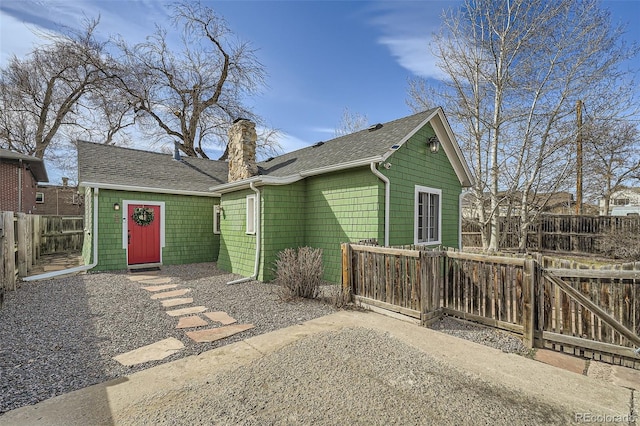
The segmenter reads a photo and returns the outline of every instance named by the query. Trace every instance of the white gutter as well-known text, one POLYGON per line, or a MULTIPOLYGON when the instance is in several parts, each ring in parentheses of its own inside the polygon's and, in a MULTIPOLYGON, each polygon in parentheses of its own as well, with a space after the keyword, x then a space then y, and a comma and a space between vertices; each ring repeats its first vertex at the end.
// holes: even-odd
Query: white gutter
POLYGON ((65 275, 87 271, 95 267, 98 261, 98 197, 99 189, 94 187, 93 212, 93 262, 88 265, 84 265, 68 269, 50 272, 46 273, 22 278, 22 281, 34 281, 53 278, 63 275, 65 275))
POLYGON ((390 205, 390 180, 377 169, 375 162, 371 162, 370 165, 371 171, 380 179, 385 183, 385 210, 384 233, 384 246, 389 246, 390 205))
POLYGON ((249 277, 242 278, 228 282, 227 281, 227 285, 237 284, 257 279, 259 268, 259 264, 261 248, 261 211, 260 207, 261 199, 261 194, 259 190, 255 187, 254 182, 250 182, 250 187, 256 194, 256 202, 255 206, 256 210, 256 234, 255 232, 256 240, 255 257, 254 270, 253 275, 249 277))
POLYGON ((285 185, 293 183, 303 179, 306 177, 354 168, 368 165, 373 162, 378 162, 382 161, 382 157, 378 156, 365 159, 309 170, 282 177, 275 177, 266 175, 256 176, 243 180, 212 187, 208 188, 219 196, 220 194, 250 187, 252 183, 267 185, 285 185))
POLYGON ((150 187, 133 186, 116 184, 111 184, 92 182, 80 182, 78 186, 83 187, 88 187, 104 189, 127 191, 139 192, 160 193, 165 194, 188 195, 214 197, 219 197, 221 194, 214 192, 206 192, 186 190, 170 189, 150 187))

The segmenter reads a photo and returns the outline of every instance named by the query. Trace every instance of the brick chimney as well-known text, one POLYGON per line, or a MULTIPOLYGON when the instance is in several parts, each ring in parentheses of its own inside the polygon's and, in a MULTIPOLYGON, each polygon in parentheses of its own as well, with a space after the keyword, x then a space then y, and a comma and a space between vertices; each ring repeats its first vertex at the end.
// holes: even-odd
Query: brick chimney
POLYGON ((258 175, 258 168, 256 164, 256 148, 257 134, 255 128, 255 124, 249 120, 240 118, 235 120, 228 132, 229 139, 228 146, 228 162, 229 169, 228 178, 228 182, 232 182, 252 177, 258 175))

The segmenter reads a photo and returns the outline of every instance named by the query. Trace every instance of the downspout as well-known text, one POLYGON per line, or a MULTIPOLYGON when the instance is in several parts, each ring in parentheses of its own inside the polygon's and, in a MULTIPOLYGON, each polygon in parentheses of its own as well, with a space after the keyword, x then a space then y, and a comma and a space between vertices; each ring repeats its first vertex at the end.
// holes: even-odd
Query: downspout
POLYGON ((261 249, 261 211, 260 207, 261 201, 261 194, 259 190, 255 187, 254 182, 250 182, 250 187, 256 194, 256 241, 255 256, 254 271, 252 276, 242 278, 228 282, 227 281, 227 285, 239 284, 257 279, 259 268, 259 264, 261 249))
POLYGON ((22 182, 23 178, 23 160, 19 159, 18 183, 18 212, 22 212, 22 196, 23 190, 22 186, 23 186, 22 182))
POLYGON ((53 278, 58 276, 87 271, 95 267, 98 262, 98 197, 99 189, 94 187, 93 212, 93 262, 88 265, 84 265, 64 270, 54 271, 42 274, 22 278, 22 281, 34 281, 53 278))
POLYGON ((463 201, 463 197, 465 193, 465 191, 461 191, 459 195, 459 208, 458 229, 458 250, 462 251, 463 247, 462 242, 462 215, 463 201))
POLYGON ((385 209, 384 232, 384 246, 389 246, 389 236, 390 214, 390 180, 377 169, 375 162, 371 162, 370 167, 372 172, 385 183, 385 209))

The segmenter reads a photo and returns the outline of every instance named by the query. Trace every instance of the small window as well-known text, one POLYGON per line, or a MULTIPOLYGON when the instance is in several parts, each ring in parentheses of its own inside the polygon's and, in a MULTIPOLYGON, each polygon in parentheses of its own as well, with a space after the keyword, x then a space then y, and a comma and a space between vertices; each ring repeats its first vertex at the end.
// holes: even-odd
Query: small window
POLYGON ((614 205, 617 206, 624 206, 629 205, 629 201, 631 201, 627 198, 616 198, 618 199, 614 199, 614 205))
POLYGON ((419 186, 415 186, 415 219, 414 240, 415 244, 439 244, 441 241, 441 190, 419 186))
POLYGON ((256 230, 256 195, 249 195, 246 199, 246 234, 255 234, 256 230))
POLYGON ((36 200, 35 198, 36 203, 44 203, 44 193, 42 192, 36 192, 36 200))
POLYGON ((213 229, 214 234, 219 234, 221 233, 220 229, 221 213, 221 209, 220 205, 214 205, 213 227, 213 229))

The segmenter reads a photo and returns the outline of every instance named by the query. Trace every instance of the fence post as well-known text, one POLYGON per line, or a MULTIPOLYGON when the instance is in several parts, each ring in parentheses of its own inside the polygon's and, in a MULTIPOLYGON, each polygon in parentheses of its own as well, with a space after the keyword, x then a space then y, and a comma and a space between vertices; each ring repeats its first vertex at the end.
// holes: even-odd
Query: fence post
POLYGON ((14 217, 13 212, 3 212, 4 243, 2 249, 5 266, 4 276, 5 288, 7 290, 16 290, 15 263, 15 245, 14 222, 14 217))
POLYGON ((523 344, 530 349, 534 347, 535 312, 535 281, 536 277, 535 268, 535 261, 532 259, 527 259, 524 266, 523 283, 523 344))
POLYGON ((351 271, 351 249, 349 243, 341 243, 342 263, 342 286, 343 294, 352 294, 351 271))
POLYGON ((25 225, 26 229, 25 236, 26 239, 25 256, 27 275, 33 268, 33 263, 34 265, 33 256, 33 249, 32 251, 33 243, 33 215, 27 215, 25 219, 25 225))
POLYGON ((39 257, 40 247, 39 249, 40 241, 40 215, 32 215, 32 254, 33 264, 37 264, 39 257))
POLYGON ((27 275, 27 240, 26 213, 17 213, 18 223, 18 233, 17 237, 18 247, 17 245, 18 253, 18 262, 17 266, 18 272, 19 277, 23 277, 27 275))

